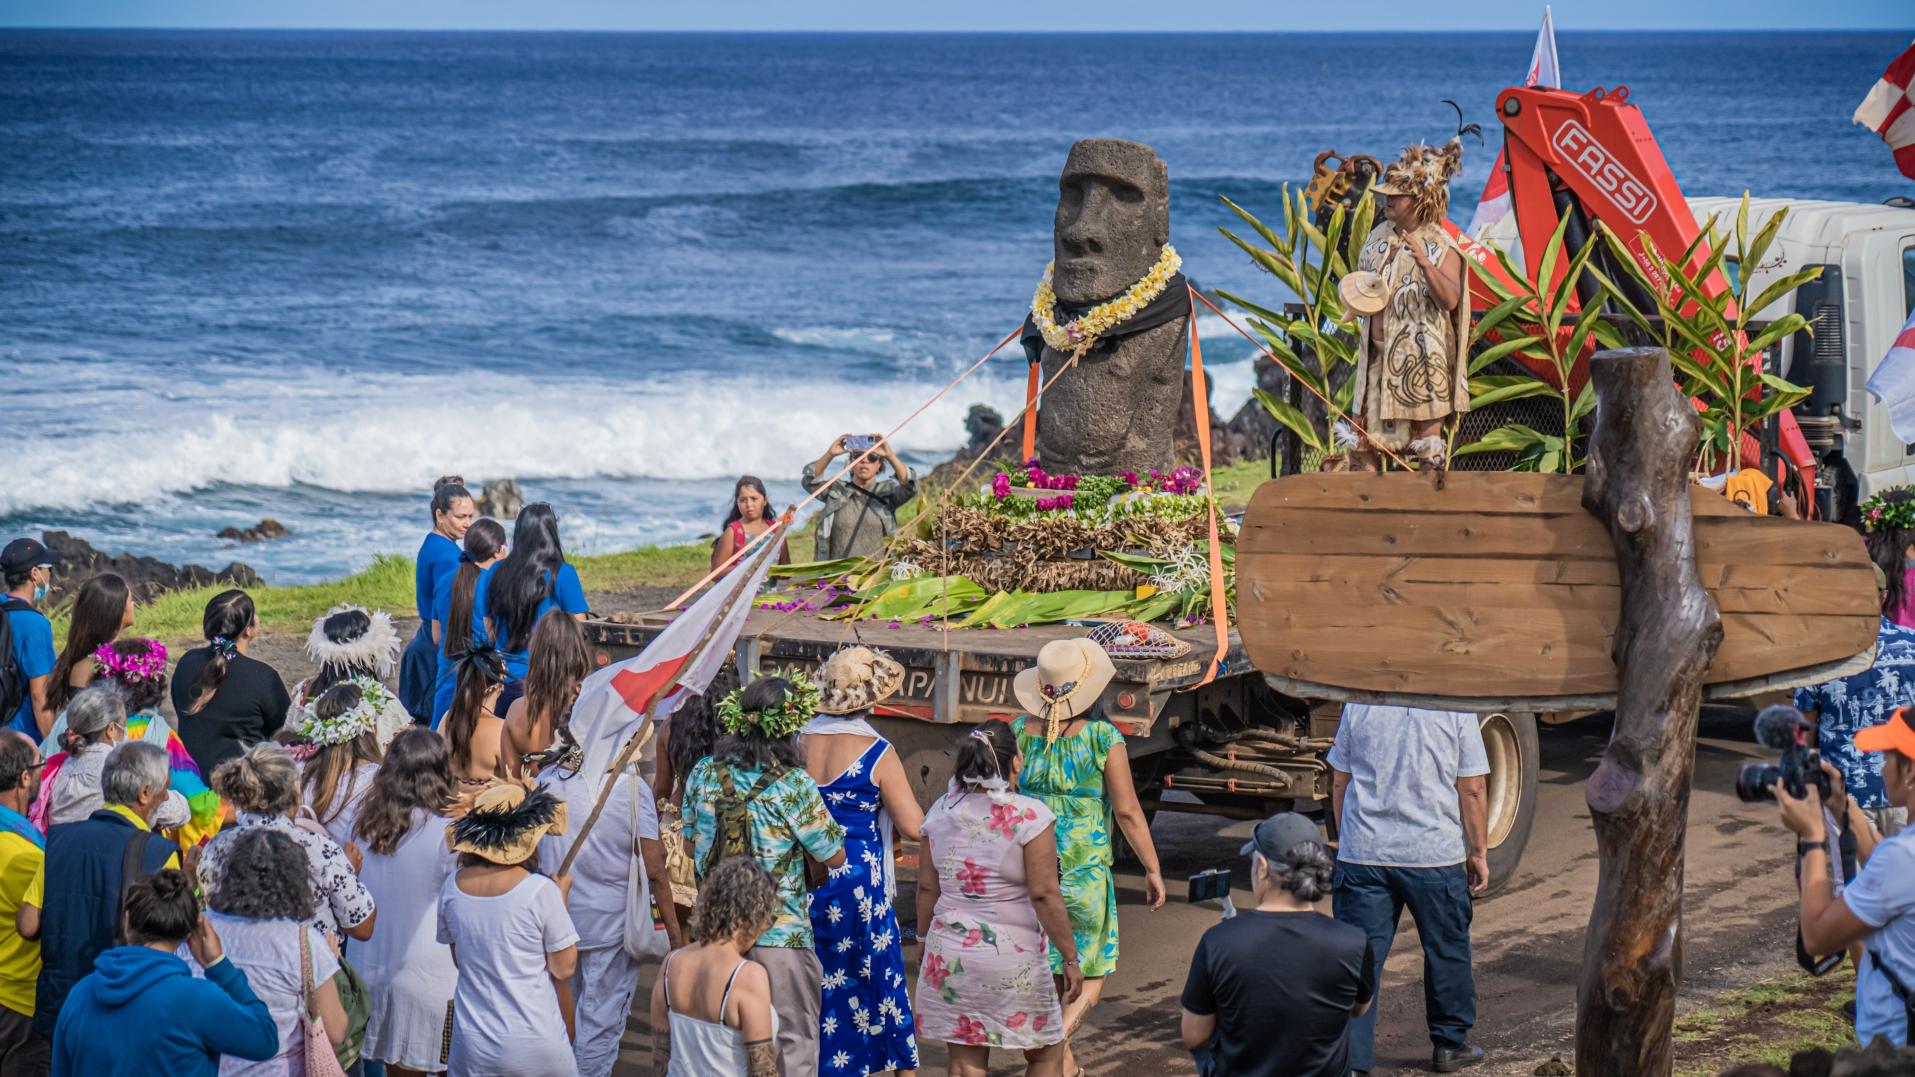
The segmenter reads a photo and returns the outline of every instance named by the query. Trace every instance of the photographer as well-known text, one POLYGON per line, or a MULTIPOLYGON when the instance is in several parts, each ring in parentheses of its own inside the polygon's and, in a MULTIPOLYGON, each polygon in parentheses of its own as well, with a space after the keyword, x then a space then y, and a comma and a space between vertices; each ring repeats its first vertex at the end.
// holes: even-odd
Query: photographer
POLYGON ((843 435, 837 438, 817 460, 806 464, 801 475, 802 488, 810 495, 823 486, 833 459, 847 453, 853 458, 848 474, 834 482, 819 499, 822 507, 817 524, 815 557, 819 562, 876 553, 897 527, 896 511, 917 495, 914 477, 888 442, 877 435, 843 435), (887 461, 897 478, 878 478, 887 461))
MULTIPOLYGON (((1812 954, 1833 954, 1861 940, 1868 950, 1857 975, 1856 1037, 1864 1044, 1879 1036, 1906 1047, 1909 1035, 1909 984, 1915 983, 1915 884, 1915 832, 1906 831, 1878 842, 1859 874, 1837 896, 1832 886, 1824 811, 1819 791, 1810 783, 1800 798, 1791 795, 1780 779, 1770 788, 1778 801, 1782 823, 1797 836, 1800 865, 1800 929, 1803 946, 1812 954)), ((1887 722, 1859 731, 1853 741, 1859 752, 1881 753, 1884 794, 1891 805, 1905 808, 1915 796, 1915 711, 1905 707, 1895 709, 1887 722)))
MULTIPOLYGON (((1907 809, 1890 805, 1882 794, 1881 757, 1862 753, 1853 746, 1856 733, 1880 721, 1896 707, 1915 703, 1915 629, 1906 628, 1885 617, 1881 621, 1874 660, 1869 669, 1841 679, 1796 691, 1794 704, 1817 729, 1817 746, 1822 757, 1835 765, 1861 812, 1883 836, 1894 836, 1906 822, 1907 809)), ((1878 589, 1886 580, 1877 569, 1878 589)))

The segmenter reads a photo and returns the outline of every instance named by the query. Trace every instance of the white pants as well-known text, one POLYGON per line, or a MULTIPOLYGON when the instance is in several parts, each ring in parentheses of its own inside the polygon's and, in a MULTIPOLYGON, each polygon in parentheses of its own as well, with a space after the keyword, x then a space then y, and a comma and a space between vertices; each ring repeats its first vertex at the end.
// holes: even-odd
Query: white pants
POLYGON ((626 1027, 639 977, 640 966, 618 943, 608 947, 579 950, 577 970, 570 981, 575 1001, 575 1026, 574 1056, 581 1077, 608 1077, 617 1063, 622 1036, 626 1027))

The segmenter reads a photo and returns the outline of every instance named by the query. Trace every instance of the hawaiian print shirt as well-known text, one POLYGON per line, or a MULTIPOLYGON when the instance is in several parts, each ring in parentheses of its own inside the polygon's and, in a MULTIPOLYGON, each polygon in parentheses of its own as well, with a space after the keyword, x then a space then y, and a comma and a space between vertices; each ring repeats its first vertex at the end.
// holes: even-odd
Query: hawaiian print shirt
POLYGON ((1819 751, 1842 773, 1847 790, 1863 808, 1887 808, 1882 776, 1883 754, 1857 751, 1852 739, 1859 730, 1885 722, 1896 707, 1915 704, 1915 630, 1882 619, 1874 665, 1866 671, 1817 686, 1796 690, 1795 705, 1798 709, 1819 711, 1819 751))
MULTIPOLYGON (((773 875, 780 902, 773 925, 757 941, 757 946, 802 949, 814 947, 803 854, 823 862, 843 850, 844 832, 827 810, 815 781, 800 767, 788 769, 745 805, 755 859, 773 875)), ((719 770, 729 771, 733 788, 741 797, 751 791, 763 771, 738 767, 708 757, 696 765, 687 781, 683 802, 693 807, 691 826, 695 838, 694 863, 702 865, 719 832, 718 802, 725 793, 719 770)))
POLYGON ((203 890, 210 892, 218 881, 223 859, 237 833, 255 827, 276 830, 290 838, 305 851, 311 870, 314 916, 306 922, 337 941, 345 929, 356 927, 373 915, 376 906, 372 895, 362 884, 342 848, 324 833, 300 826, 283 814, 263 815, 242 810, 236 811, 233 821, 203 847, 197 873, 203 890))

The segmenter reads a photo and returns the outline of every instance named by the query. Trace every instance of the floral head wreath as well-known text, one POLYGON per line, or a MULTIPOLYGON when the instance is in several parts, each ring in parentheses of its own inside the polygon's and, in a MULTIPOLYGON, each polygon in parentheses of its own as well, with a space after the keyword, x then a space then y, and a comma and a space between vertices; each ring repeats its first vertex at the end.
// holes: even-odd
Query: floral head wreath
POLYGON ((109 675, 122 682, 131 684, 164 677, 168 658, 167 648, 157 640, 147 641, 147 647, 143 652, 126 653, 119 650, 111 643, 101 645, 92 654, 100 673, 109 675))
POLYGON ((1865 530, 1869 532, 1915 528, 1915 488, 1905 486, 1886 489, 1873 495, 1859 507, 1865 530), (1891 500, 1889 494, 1898 494, 1902 495, 1891 500))
POLYGON ((299 735, 307 742, 321 747, 347 743, 376 728, 379 715, 393 700, 391 693, 375 679, 363 676, 355 676, 341 682, 360 688, 361 700, 348 711, 329 719, 321 718, 318 713, 318 697, 298 707, 296 725, 299 735))
POLYGON ((820 700, 820 691, 802 671, 778 674, 792 686, 779 705, 762 710, 747 712, 740 706, 743 688, 730 692, 715 708, 722 729, 735 736, 756 734, 778 739, 795 735, 810 721, 820 700))

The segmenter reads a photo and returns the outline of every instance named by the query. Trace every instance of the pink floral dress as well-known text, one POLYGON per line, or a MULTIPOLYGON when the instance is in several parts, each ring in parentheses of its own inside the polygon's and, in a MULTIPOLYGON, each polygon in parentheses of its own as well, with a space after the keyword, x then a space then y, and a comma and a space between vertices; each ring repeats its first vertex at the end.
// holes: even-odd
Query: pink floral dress
POLYGON ((1054 825, 1054 815, 1040 800, 1010 793, 1006 803, 996 803, 985 793, 952 790, 933 805, 923 824, 940 882, 940 895, 929 930, 923 930, 925 951, 917 988, 916 1007, 920 1039, 1022 1050, 1054 1044, 1062 1040, 1062 1014, 1047 960, 1047 941, 1028 896, 1022 846, 1054 825))

